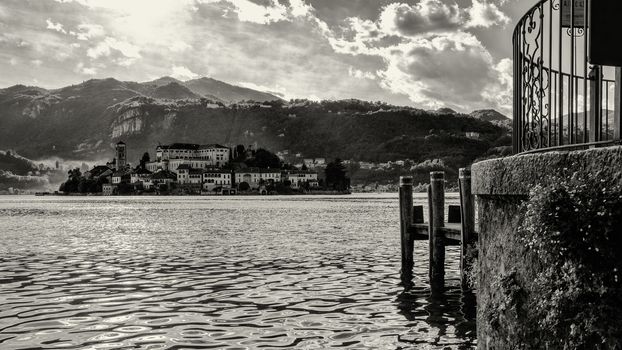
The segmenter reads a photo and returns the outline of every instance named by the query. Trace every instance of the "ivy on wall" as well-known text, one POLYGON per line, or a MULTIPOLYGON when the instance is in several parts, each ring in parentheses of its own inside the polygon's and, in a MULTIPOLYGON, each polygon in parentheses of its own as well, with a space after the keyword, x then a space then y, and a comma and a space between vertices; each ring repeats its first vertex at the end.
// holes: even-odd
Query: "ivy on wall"
MULTIPOLYGON (((525 317, 534 318, 533 330, 541 345, 562 349, 622 349, 622 186, 609 184, 596 175, 582 176, 574 175, 549 181, 554 185, 534 187, 524 208, 524 219, 519 230, 520 240, 529 254, 533 254, 539 262, 539 271, 533 280, 525 282, 519 287, 514 283, 509 285, 514 289, 521 287, 524 297, 520 298, 525 317)), ((507 293, 515 296, 516 290, 507 293)))

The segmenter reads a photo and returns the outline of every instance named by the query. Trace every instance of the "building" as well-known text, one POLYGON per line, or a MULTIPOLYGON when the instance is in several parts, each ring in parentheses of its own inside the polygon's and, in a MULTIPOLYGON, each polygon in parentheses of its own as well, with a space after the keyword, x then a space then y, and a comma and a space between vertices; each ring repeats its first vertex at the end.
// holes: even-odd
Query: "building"
POLYGON ((114 194, 116 190, 117 186, 110 184, 103 184, 102 187, 102 194, 105 196, 110 196, 114 194))
POLYGON ((369 162, 360 162, 359 164, 361 169, 364 169, 369 170, 376 166, 374 165, 376 164, 369 162))
POLYGON ((314 169, 318 167, 324 167, 326 166, 326 162, 325 158, 305 158, 303 162, 305 166, 309 169, 314 169))
POLYGON ((180 165, 189 165, 193 168, 198 169, 205 169, 224 166, 231 160, 231 150, 227 147, 217 144, 201 145, 195 144, 175 143, 170 145, 159 145, 156 149, 156 161, 146 164, 147 169, 153 172, 159 169, 175 171, 180 165))
POLYGON ((228 189, 232 188, 233 173, 229 170, 212 169, 203 171, 203 190, 208 191, 212 191, 218 188, 224 189, 228 189))
POLYGON ((311 187, 315 187, 319 186, 318 177, 317 172, 309 171, 295 171, 291 172, 284 173, 284 179, 290 182, 292 188, 299 188, 307 183, 311 187))
POLYGON ((129 183, 131 180, 131 176, 129 172, 125 171, 121 170, 123 171, 117 171, 112 174, 112 185, 118 185, 122 183, 129 183))
POLYGON ((179 166, 176 170, 177 174, 177 180, 178 184, 183 185, 200 188, 203 180, 203 170, 194 168, 187 164, 184 164, 179 166))
POLYGON ((150 171, 146 169, 138 169, 136 170, 131 172, 130 174, 131 180, 130 178, 130 183, 134 184, 136 183, 143 182, 150 182, 151 180, 151 175, 154 174, 150 171))
POLYGON ((466 132, 465 135, 465 137, 473 140, 479 140, 481 136, 482 135, 478 132, 466 132))
POLYGON ((146 169, 141 168, 130 172, 130 182, 134 187, 136 189, 141 189, 148 190, 153 187, 153 183, 151 177, 153 173, 146 169))
POLYGON ((177 183, 177 174, 167 170, 161 170, 152 174, 151 178, 151 182, 152 182, 154 187, 158 189, 165 185, 169 187, 172 185, 177 183))
POLYGON ((113 174, 113 170, 107 166, 103 166, 99 165, 101 166, 96 166, 92 169, 88 171, 83 174, 86 179, 90 179, 97 180, 100 178, 104 178, 112 175, 113 174))
POLYGON ((117 143, 115 147, 116 155, 116 169, 119 170, 125 169, 128 165, 127 160, 127 153, 126 144, 122 141, 117 143))
POLYGON ((243 181, 249 184, 251 189, 257 189, 263 184, 273 184, 282 181, 282 177, 281 170, 277 169, 268 169, 251 168, 236 170, 235 175, 235 183, 239 186, 243 181))

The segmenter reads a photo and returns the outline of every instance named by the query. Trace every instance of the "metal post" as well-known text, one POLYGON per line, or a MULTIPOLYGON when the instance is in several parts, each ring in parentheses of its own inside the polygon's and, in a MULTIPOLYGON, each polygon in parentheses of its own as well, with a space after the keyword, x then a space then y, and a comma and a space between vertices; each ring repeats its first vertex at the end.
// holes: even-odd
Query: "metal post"
POLYGON ((431 201, 431 205, 432 229, 429 233, 430 246, 431 250, 430 273, 430 285, 433 293, 443 289, 444 285, 444 278, 445 248, 443 232, 441 230, 444 226, 444 192, 445 172, 432 172, 430 175, 431 201))
POLYGON ((590 103, 589 136, 589 142, 597 142, 602 140, 601 132, 602 118, 601 114, 602 110, 602 95, 601 91, 602 77, 601 66, 594 66, 590 72, 589 76, 590 84, 590 103))
POLYGON ((470 169, 461 168, 459 172, 460 202, 461 214, 461 253, 460 260, 461 284, 463 289, 470 289, 466 273, 471 267, 472 261, 467 261, 467 251, 473 244, 475 240, 475 221, 474 200, 471 189, 471 173, 470 169))
POLYGON ((413 177, 409 176, 400 177, 399 199, 400 203, 401 244, 401 269, 400 274, 402 287, 403 285, 405 289, 410 289, 412 286, 412 279, 413 275, 414 259, 413 255, 414 251, 414 240, 411 236, 411 227, 413 223, 413 177))

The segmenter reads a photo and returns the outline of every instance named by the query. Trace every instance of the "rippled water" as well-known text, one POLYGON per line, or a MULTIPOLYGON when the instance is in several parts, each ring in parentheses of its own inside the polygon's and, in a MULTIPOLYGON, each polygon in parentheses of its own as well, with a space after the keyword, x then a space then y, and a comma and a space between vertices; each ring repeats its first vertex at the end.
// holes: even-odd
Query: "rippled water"
POLYGON ((328 348, 377 349, 471 349, 475 344, 475 310, 473 296, 461 294, 459 287, 457 250, 448 250, 447 293, 431 299, 427 284, 427 242, 416 242, 416 289, 405 296, 399 286, 399 212, 396 196, 357 195, 337 197, 137 197, 132 198, 72 197, 0 197, 0 349, 238 349, 279 348, 324 349, 328 348))

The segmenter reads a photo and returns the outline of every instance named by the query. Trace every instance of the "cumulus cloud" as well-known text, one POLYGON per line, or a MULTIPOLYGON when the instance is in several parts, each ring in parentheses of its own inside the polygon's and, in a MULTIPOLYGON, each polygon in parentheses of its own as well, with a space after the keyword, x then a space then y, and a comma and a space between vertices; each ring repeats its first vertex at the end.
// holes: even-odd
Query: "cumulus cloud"
POLYGON ((171 44, 170 46, 170 50, 174 52, 182 52, 188 50, 192 48, 192 46, 187 43, 183 41, 177 41, 171 44))
POLYGON ((494 106, 500 106, 506 109, 506 112, 509 112, 509 106, 511 106, 513 99, 512 91, 513 87, 513 61, 507 58, 501 60, 498 64, 494 66, 493 74, 495 75, 495 79, 490 80, 482 93, 484 100, 494 106))
POLYGON ((466 25, 468 27, 482 27, 487 28, 496 25, 506 25, 510 22, 510 18, 501 11, 496 4, 477 0, 473 0, 472 7, 468 11, 469 15, 469 19, 466 25))
POLYGON ((136 60, 142 57, 140 53, 140 47, 124 41, 111 37, 106 37, 103 41, 99 42, 96 46, 92 47, 87 50, 87 56, 93 59, 97 59, 101 57, 106 57, 110 56, 115 52, 120 54, 124 57, 118 62, 123 62, 125 66, 130 65, 136 60))
POLYGON ((412 5, 401 3, 394 3, 385 7, 380 17, 380 26, 386 33, 395 34, 407 35, 411 36, 429 32, 444 31, 452 31, 456 29, 461 25, 462 21, 461 11, 457 4, 448 5, 438 0, 421 0, 418 4, 412 5))
POLYGON ((199 76, 198 74, 193 72, 189 69, 187 67, 181 66, 173 66, 172 69, 171 76, 174 78, 181 80, 189 80, 198 78, 199 76))
POLYGON ((47 25, 47 29, 53 30, 64 34, 67 34, 66 30, 64 29, 62 24, 60 23, 54 23, 49 17, 46 21, 47 25))
POLYGON ((349 67, 349 68, 348 72, 349 76, 359 79, 367 79, 374 80, 377 76, 373 73, 369 72, 365 72, 361 70, 357 69, 353 67, 349 67))
POLYGON ((240 21, 261 24, 269 24, 284 21, 291 21, 296 18, 305 17, 311 15, 313 11, 313 7, 305 2, 305 0, 289 0, 289 6, 283 4, 277 0, 264 0, 262 5, 249 0, 197 0, 199 4, 221 4, 226 5, 225 12, 225 16, 230 12, 235 13, 240 21))
POLYGON ((297 17, 303 17, 311 15, 313 11, 313 7, 305 2, 304 0, 290 0, 290 12, 292 16, 297 17))
MULTIPOLYGON (((339 36, 332 30, 327 35, 327 39, 336 52, 356 56, 362 55, 382 57, 386 67, 376 73, 382 87, 394 93, 407 95, 412 102, 423 107, 434 108, 445 106, 464 110, 486 107, 500 108, 507 113, 511 104, 511 62, 508 58, 497 63, 485 46, 467 29, 473 27, 486 27, 505 24, 509 19, 493 4, 474 0, 471 8, 461 9, 455 4, 449 5, 437 0, 422 0, 415 4, 393 3, 384 7, 377 21, 350 18, 347 22, 348 26, 339 36)), ((348 75, 360 78, 373 76, 351 67, 348 75)))
POLYGON ((0 58, 9 68, 0 75, 0 82, 6 84, 26 81, 36 75, 48 86, 58 87, 89 75, 112 76, 122 79, 142 81, 149 76, 173 75, 183 79, 191 79, 207 72, 208 67, 214 78, 268 91, 286 98, 318 95, 324 98, 346 98, 381 99, 398 104, 412 104, 423 108, 441 103, 456 109, 509 104, 507 91, 511 88, 511 67, 497 44, 487 47, 486 43, 507 36, 508 19, 504 12, 513 13, 518 0, 363 0, 339 2, 332 0, 45 0, 49 6, 35 6, 34 2, 18 1, 2 3, 3 14, 12 16, 13 10, 32 14, 18 20, 13 33, 6 33, 7 26, 0 23, 0 58), (33 60, 46 56, 46 69, 31 74, 20 70, 33 60), (495 33, 477 38, 482 31, 473 28, 495 28, 495 33), (8 60, 14 56, 23 64, 11 70, 8 60), (141 69, 131 68, 139 59, 141 69), (497 50, 494 56, 488 50, 497 50))
POLYGON ((79 62, 75 68, 74 71, 80 74, 87 75, 96 75, 97 73, 97 69, 93 67, 86 67, 83 62, 79 62))
POLYGON ((69 34, 75 36, 79 40, 86 41, 92 38, 102 37, 106 34, 103 26, 95 24, 88 24, 84 23, 77 26, 77 31, 70 31, 69 34))

